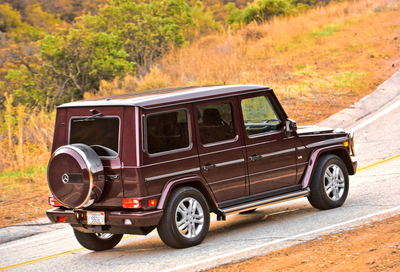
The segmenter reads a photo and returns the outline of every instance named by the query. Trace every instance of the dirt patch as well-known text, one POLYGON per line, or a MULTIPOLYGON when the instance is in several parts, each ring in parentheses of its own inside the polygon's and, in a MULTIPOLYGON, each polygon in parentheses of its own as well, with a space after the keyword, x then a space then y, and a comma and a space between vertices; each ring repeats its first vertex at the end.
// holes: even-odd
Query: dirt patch
POLYGON ((0 227, 12 225, 44 217, 46 210, 52 208, 48 203, 48 197, 50 194, 47 184, 45 174, 33 175, 35 176, 3 179, 0 183, 0 227))
POLYGON ((359 227, 353 230, 335 234, 323 236, 318 239, 284 249, 276 251, 261 257, 256 257, 243 262, 226 265, 208 271, 216 272, 229 271, 329 271, 400 271, 400 215, 398 215, 387 219, 359 227))

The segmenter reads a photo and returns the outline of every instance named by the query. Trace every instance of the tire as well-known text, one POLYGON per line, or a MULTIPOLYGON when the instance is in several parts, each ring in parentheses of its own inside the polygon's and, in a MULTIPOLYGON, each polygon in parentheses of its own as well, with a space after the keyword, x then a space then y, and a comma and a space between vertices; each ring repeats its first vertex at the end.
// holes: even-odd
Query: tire
POLYGON ((239 212, 239 214, 248 214, 252 213, 258 209, 250 209, 252 210, 242 211, 244 212, 239 212))
POLYGON ((114 248, 120 241, 122 239, 123 235, 123 234, 98 233, 84 233, 74 229, 74 234, 77 240, 81 245, 87 249, 95 251, 102 251, 114 248))
POLYGON ((206 200, 202 193, 193 187, 182 187, 172 191, 172 192, 165 207, 164 213, 157 227, 158 234, 163 242, 167 245, 173 248, 186 248, 200 244, 205 238, 209 229, 210 219, 210 214, 208 205, 206 200), (195 208, 193 211, 192 208, 195 204, 195 208), (188 228, 187 224, 192 227, 188 228))
POLYGON ((335 155, 324 155, 317 161, 316 168, 313 175, 310 187, 310 194, 308 197, 310 204, 315 208, 322 210, 326 210, 336 208, 342 206, 347 197, 349 188, 349 178, 347 168, 341 159, 335 155))

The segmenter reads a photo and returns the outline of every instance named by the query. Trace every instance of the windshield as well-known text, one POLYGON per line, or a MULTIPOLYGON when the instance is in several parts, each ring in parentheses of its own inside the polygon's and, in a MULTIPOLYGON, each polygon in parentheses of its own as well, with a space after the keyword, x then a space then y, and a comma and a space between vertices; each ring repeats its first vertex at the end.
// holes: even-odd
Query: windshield
POLYGON ((117 117, 100 117, 96 118, 88 117, 80 117, 78 118, 71 118, 70 127, 70 131, 69 144, 75 144, 80 143, 85 144, 91 147, 99 156, 108 157, 117 157, 119 150, 119 141, 120 119, 117 117))

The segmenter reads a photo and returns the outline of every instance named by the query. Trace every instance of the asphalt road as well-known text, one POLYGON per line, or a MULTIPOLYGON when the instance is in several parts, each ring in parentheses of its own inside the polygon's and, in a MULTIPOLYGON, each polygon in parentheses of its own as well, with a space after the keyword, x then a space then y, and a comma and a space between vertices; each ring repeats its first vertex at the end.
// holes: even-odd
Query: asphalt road
MULTIPOLYGON (((115 249, 104 252, 93 252, 83 249, 74 238, 71 227, 65 225, 50 228, 45 232, 10 242, 0 244, 0 270, 9 269, 13 271, 46 271, 50 270, 65 271, 176 271, 197 271, 217 266, 226 263, 264 254, 277 249, 318 237, 323 234, 327 234, 350 228, 374 220, 400 213, 400 155, 386 162, 378 163, 385 159, 400 154, 400 106, 373 121, 368 124, 365 121, 391 105, 400 105, 400 99, 397 95, 400 90, 400 72, 395 76, 399 81, 393 85, 395 95, 389 99, 387 104, 381 105, 356 122, 356 118, 346 122, 347 130, 361 124, 367 124, 356 131, 355 137, 357 158, 360 168, 372 164, 372 166, 351 177, 349 196, 343 207, 327 211, 320 211, 311 207, 306 198, 260 209, 251 214, 228 216, 225 222, 212 221, 208 236, 202 244, 192 248, 177 250, 164 245, 155 231, 147 236, 127 236, 115 249)), ((4 230, 0 235, 4 235, 4 230)))

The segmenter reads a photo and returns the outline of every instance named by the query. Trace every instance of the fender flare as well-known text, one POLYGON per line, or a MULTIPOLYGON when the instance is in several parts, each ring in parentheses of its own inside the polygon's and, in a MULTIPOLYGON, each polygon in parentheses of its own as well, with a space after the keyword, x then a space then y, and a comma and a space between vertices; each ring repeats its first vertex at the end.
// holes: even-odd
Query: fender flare
POLYGON ((173 179, 168 181, 165 185, 162 191, 157 207, 157 209, 164 209, 170 194, 175 187, 183 185, 191 186, 199 190, 203 194, 207 201, 210 206, 210 210, 218 209, 218 205, 214 195, 205 180, 199 175, 192 175, 190 176, 182 177, 173 179))
POLYGON ((345 156, 347 157, 343 158, 343 155, 337 155, 342 159, 345 164, 350 175, 351 175, 355 174, 357 166, 357 162, 352 162, 348 149, 342 145, 334 145, 332 146, 315 149, 312 153, 310 157, 304 177, 301 184, 302 184, 302 189, 309 187, 311 182, 312 176, 314 172, 316 164, 316 163, 321 155, 328 153, 329 154, 333 154, 338 153, 333 151, 338 151, 342 154, 345 152, 345 156))

